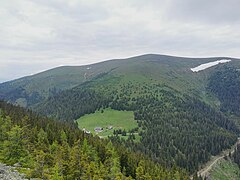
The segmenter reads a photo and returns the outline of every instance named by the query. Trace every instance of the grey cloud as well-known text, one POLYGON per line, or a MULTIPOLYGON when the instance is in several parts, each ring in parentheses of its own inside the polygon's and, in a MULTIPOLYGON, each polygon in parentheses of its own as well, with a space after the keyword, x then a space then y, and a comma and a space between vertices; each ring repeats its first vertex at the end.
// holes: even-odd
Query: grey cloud
POLYGON ((99 3, 90 3, 92 4, 85 3, 88 1, 74 1, 77 3, 74 5, 68 5, 70 4, 68 3, 72 1, 63 1, 54 0, 48 1, 50 0, 45 0, 37 1, 35 0, 34 2, 41 5, 49 7, 54 11, 63 15, 66 16, 70 17, 79 22, 86 23, 90 23, 90 22, 102 20, 108 17, 109 15, 107 9, 106 9, 103 7, 101 7, 101 2, 99 1, 95 1, 99 3))
POLYGON ((14 78, 36 72, 62 64, 67 65, 86 64, 113 58, 121 58, 140 54, 149 53, 171 54, 182 56, 231 56, 240 57, 238 49, 240 45, 239 21, 240 17, 239 4, 238 0, 213 0, 209 1, 205 0, 151 0, 147 1, 143 0, 62 0, 12 0, 17 3, 10 3, 6 0, 0 1, 0 17, 2 20, 0 26, 0 65, 5 64, 7 70, 0 71, 0 77, 5 77, 14 78), (25 68, 22 61, 27 62, 25 68))
POLYGON ((168 5, 169 11, 169 16, 173 19, 178 19, 180 18, 185 21, 200 21, 217 24, 219 23, 232 24, 239 23, 240 19, 240 10, 239 12, 240 1, 238 0, 184 0, 178 1, 174 0, 170 0, 169 7, 168 5))

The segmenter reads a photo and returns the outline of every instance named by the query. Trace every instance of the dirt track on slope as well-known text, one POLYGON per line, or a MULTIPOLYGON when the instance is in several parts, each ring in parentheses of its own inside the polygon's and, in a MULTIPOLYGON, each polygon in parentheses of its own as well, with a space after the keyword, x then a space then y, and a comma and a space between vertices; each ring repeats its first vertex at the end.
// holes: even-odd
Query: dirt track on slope
POLYGON ((233 145, 231 149, 226 150, 222 152, 218 155, 217 156, 213 156, 212 159, 205 164, 202 169, 201 169, 197 172, 198 176, 204 177, 208 177, 209 175, 209 173, 213 166, 214 165, 220 160, 224 158, 225 156, 229 156, 229 152, 231 152, 231 154, 233 153, 235 148, 238 145, 236 144, 240 144, 240 139, 238 139, 238 141, 233 145))

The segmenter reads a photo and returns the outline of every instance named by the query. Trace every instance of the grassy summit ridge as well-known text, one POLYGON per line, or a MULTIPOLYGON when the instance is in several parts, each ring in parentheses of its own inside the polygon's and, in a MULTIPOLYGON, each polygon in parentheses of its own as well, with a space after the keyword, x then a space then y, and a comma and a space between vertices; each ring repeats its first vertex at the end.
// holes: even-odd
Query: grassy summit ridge
POLYGON ((115 77, 123 77, 123 81, 150 82, 151 81, 161 83, 165 83, 174 88, 184 91, 188 90, 189 91, 195 92, 195 94, 201 94, 204 87, 203 79, 206 75, 206 72, 197 74, 190 71, 191 68, 203 63, 217 60, 223 58, 186 58, 151 54, 124 59, 112 60, 94 64, 82 66, 65 66, 59 67, 34 75, 25 77, 5 83, 0 84, 0 98, 4 99, 13 103, 17 103, 26 107, 31 107, 39 103, 44 101, 49 97, 64 90, 70 89, 79 85, 93 80, 105 73, 115 77))

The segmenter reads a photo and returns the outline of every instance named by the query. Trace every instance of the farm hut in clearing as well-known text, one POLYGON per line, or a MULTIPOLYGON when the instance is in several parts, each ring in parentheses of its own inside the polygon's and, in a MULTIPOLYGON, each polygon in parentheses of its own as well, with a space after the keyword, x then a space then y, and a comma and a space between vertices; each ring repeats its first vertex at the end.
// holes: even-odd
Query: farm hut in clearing
POLYGON ((96 133, 102 132, 103 130, 103 128, 101 127, 95 127, 94 130, 96 133))

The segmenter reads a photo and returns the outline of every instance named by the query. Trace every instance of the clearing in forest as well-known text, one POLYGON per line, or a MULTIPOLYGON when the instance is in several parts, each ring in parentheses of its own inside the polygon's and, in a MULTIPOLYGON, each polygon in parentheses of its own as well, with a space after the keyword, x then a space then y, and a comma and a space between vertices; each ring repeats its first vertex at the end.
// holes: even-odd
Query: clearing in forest
POLYGON ((98 134, 99 136, 104 137, 113 135, 114 130, 119 130, 119 129, 128 131, 138 127, 137 121, 135 120, 134 119, 134 115, 132 111, 119 111, 111 109, 103 109, 105 110, 96 111, 96 112, 92 114, 88 114, 78 119, 77 121, 79 128, 83 130, 84 129, 87 131, 89 131, 94 134, 98 134), (99 129, 100 128, 104 129, 100 132, 95 132, 94 130, 95 128, 99 129))

